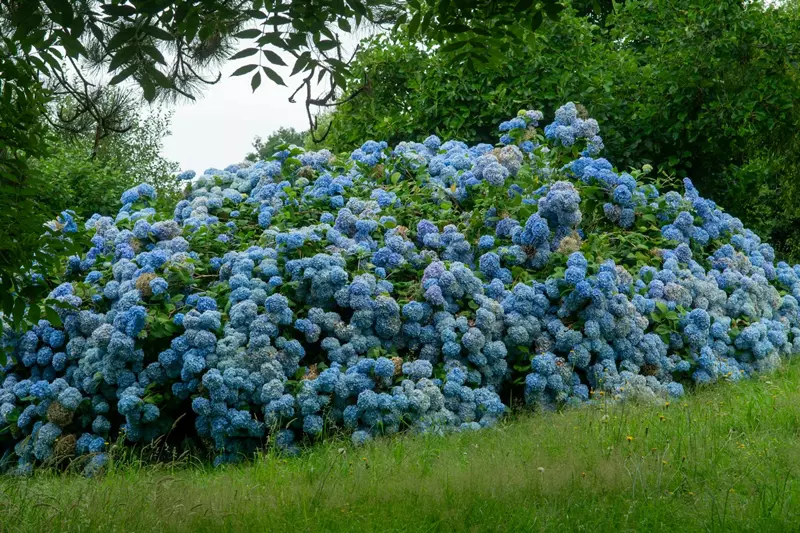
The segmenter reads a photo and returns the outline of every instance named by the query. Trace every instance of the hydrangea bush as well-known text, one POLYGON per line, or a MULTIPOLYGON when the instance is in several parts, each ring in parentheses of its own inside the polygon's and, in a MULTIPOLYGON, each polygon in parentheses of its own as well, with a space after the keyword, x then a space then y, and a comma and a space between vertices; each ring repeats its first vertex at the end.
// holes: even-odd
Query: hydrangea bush
POLYGON ((36 281, 52 284, 51 299, 60 303, 58 315, 2 339, 15 355, 0 371, 0 443, 6 466, 27 473, 34 465, 85 454, 87 474, 102 468, 111 439, 145 444, 165 434, 207 445, 219 463, 239 460, 269 443, 289 453, 332 432, 345 431, 356 444, 403 430, 424 431, 471 430, 492 425, 515 404, 552 408, 597 400, 681 396, 686 385, 736 379, 776 368, 784 358, 800 351, 800 267, 775 262, 774 250, 684 180, 682 192, 660 192, 645 170, 622 172, 603 158, 599 125, 570 102, 540 131, 541 112, 527 110, 500 126, 500 143, 472 146, 433 137, 392 147, 372 140, 346 157, 288 147, 267 161, 179 174, 187 192, 171 214, 154 210, 155 191, 145 184, 124 192, 116 218, 93 216, 80 227, 69 213, 54 229, 66 232, 86 231, 92 238, 86 254, 66 258, 63 279, 36 281))

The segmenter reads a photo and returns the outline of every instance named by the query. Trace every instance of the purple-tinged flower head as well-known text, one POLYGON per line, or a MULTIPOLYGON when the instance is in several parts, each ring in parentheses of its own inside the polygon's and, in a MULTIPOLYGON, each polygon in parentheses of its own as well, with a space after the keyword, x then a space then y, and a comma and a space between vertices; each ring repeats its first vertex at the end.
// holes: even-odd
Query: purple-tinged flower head
POLYGON ((538 110, 529 110, 525 112, 525 116, 532 126, 539 127, 539 121, 543 120, 544 116, 542 112, 538 110))
POLYGON ((409 362, 403 364, 402 369, 403 373, 414 380, 431 377, 433 370, 432 364, 428 361, 422 359, 409 362))
POLYGON ((503 186, 506 179, 509 175, 509 170, 499 163, 491 163, 483 169, 483 179, 493 186, 503 186))

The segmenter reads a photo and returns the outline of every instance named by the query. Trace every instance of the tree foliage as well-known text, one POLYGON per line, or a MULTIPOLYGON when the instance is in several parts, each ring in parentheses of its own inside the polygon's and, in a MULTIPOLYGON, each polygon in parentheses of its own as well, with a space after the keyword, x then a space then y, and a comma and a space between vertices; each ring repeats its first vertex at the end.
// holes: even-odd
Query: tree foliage
POLYGON ((253 143, 254 152, 248 153, 245 160, 256 162, 254 161, 263 160, 268 158, 278 151, 278 147, 285 144, 289 145, 304 146, 308 135, 307 132, 299 132, 294 128, 280 127, 275 131, 268 135, 266 139, 264 140, 257 136, 253 143))
POLYGON ((60 212, 67 209, 73 209, 79 217, 85 219, 96 213, 103 215, 115 214, 118 210, 120 197, 124 191, 141 183, 152 185, 166 202, 174 202, 178 191, 174 175, 178 168, 177 163, 167 160, 160 154, 163 140, 169 133, 171 115, 157 109, 147 112, 138 109, 134 109, 121 118, 127 125, 125 132, 106 136, 99 141, 95 125, 83 132, 68 136, 61 133, 53 136, 47 156, 38 158, 31 162, 32 168, 43 176, 50 192, 44 199, 52 212, 60 212))
POLYGON ((545 14, 555 17, 561 8, 554 0, 412 0, 406 4, 387 0, 212 0, 200 2, 191 0, 16 0, 0 3, 0 27, 3 31, 0 70, 3 99, 2 152, 3 187, 16 187, 25 198, 13 198, 6 204, 17 206, 32 218, 16 225, 24 235, 11 236, 0 245, 0 253, 12 264, 31 259, 20 251, 30 249, 43 216, 50 216, 28 204, 38 196, 35 177, 28 174, 23 154, 36 155, 42 148, 40 119, 48 94, 67 94, 73 99, 73 109, 62 121, 77 124, 86 119, 95 124, 98 137, 110 132, 122 133, 125 127, 114 124, 96 103, 103 100, 103 86, 133 81, 146 100, 194 98, 204 86, 220 80, 219 66, 226 60, 244 60, 233 75, 250 75, 253 91, 267 78, 271 83, 285 84, 284 76, 277 71, 286 65, 286 55, 292 58, 291 76, 303 76, 295 95, 304 89, 310 125, 315 125, 310 106, 330 107, 345 93, 350 61, 344 54, 341 37, 364 25, 394 25, 411 35, 452 47, 455 39, 466 39, 470 52, 462 57, 481 59, 498 44, 500 36, 517 33, 520 20, 530 27, 545 14), (318 97, 311 91, 322 83, 329 87, 318 97))
POLYGON ((650 163, 660 170, 694 178, 701 188, 772 240, 783 252, 800 258, 800 243, 792 236, 800 227, 800 215, 793 206, 798 205, 798 138, 795 127, 800 121, 799 53, 800 19, 796 3, 768 7, 759 2, 644 0, 622 4, 600 24, 598 18, 570 8, 562 13, 558 21, 518 39, 508 39, 505 61, 472 69, 462 65, 445 47, 430 49, 397 34, 373 40, 358 56, 352 69, 354 78, 369 78, 369 87, 355 99, 338 107, 327 145, 336 150, 350 149, 371 138, 394 142, 403 138, 421 139, 428 132, 469 141, 491 141, 494 123, 522 108, 535 105, 550 114, 558 103, 570 100, 584 104, 601 123, 617 121, 618 127, 603 139, 612 157, 625 167, 650 163))

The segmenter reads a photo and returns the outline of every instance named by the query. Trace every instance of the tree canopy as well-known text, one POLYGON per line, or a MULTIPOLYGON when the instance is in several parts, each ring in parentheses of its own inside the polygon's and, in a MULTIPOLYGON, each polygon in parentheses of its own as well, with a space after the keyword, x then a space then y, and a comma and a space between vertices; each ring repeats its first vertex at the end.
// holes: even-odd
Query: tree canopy
POLYGON ((451 52, 425 46, 418 40, 396 35, 378 37, 362 49, 351 68, 354 79, 369 78, 369 87, 354 99, 337 107, 333 115, 334 126, 325 144, 335 151, 355 148, 369 138, 391 142, 410 138, 421 140, 432 131, 444 138, 491 142, 497 122, 523 108, 534 105, 550 116, 563 101, 581 102, 600 123, 616 122, 615 129, 602 137, 611 157, 623 168, 649 163, 664 172, 693 178, 700 188, 770 239, 785 254, 800 259, 800 213, 796 207, 800 202, 800 164, 796 126, 800 121, 800 49, 800 14, 796 2, 772 5, 759 2, 672 0, 641 0, 618 5, 603 21, 569 5, 557 21, 519 39, 507 37, 505 61, 472 69, 454 64, 451 52))
POLYGON ((256 161, 266 159, 272 156, 277 151, 279 146, 284 145, 289 145, 304 146, 308 133, 306 132, 299 132, 294 128, 280 127, 269 135, 263 141, 259 136, 254 140, 253 147, 255 151, 247 154, 246 160, 251 161, 256 161))

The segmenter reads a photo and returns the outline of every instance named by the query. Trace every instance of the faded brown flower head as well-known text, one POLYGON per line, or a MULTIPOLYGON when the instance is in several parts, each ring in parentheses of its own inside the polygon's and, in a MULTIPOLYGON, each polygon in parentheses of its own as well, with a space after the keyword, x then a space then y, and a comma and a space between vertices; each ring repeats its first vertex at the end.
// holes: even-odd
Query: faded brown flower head
POLYGON ((396 356, 391 358, 391 360, 394 365, 394 376, 399 376, 402 372, 402 368, 403 360, 400 356, 396 356))
POLYGON ((152 290, 150 286, 150 282, 158 276, 154 273, 142 273, 137 279, 135 283, 136 288, 140 291, 142 297, 148 297, 152 295, 152 290))
POLYGON ((641 366, 641 373, 646 376, 651 376, 655 375, 658 371, 658 367, 655 365, 653 365, 645 363, 645 364, 641 366))
POLYGON ((305 166, 301 168, 300 168, 297 173, 298 177, 304 177, 308 179, 312 178, 315 176, 315 172, 313 168, 310 166, 305 166))
POLYGON ((304 380, 311 380, 316 379, 319 375, 317 364, 313 364, 308 367, 308 369, 306 373, 302 378, 304 380))
POLYGON ((69 434, 58 439, 54 447, 54 458, 58 460, 64 459, 75 456, 76 448, 77 439, 75 434, 69 434))
POLYGON ((563 238, 559 244, 559 247, 558 251, 563 254, 568 255, 581 249, 582 241, 581 236, 574 232, 573 233, 563 238))
POLYGON ((74 413, 66 408, 57 401, 53 401, 47 411, 47 419, 51 422, 62 427, 69 425, 73 419, 74 413))

